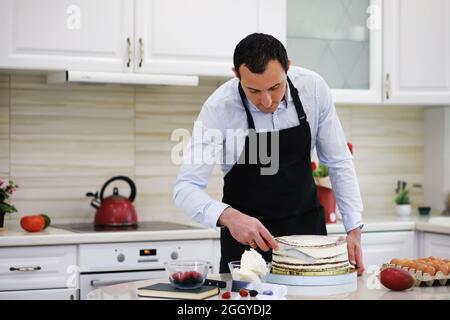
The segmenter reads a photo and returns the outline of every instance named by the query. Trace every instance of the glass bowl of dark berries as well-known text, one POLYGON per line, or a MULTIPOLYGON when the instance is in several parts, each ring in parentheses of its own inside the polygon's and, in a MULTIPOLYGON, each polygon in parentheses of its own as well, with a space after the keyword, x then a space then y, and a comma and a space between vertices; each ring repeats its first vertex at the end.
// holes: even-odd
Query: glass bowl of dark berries
POLYGON ((210 263, 205 261, 190 261, 186 260, 184 261, 171 261, 165 263, 165 268, 168 274, 170 283, 174 287, 178 289, 195 289, 201 287, 203 284, 210 268, 210 263))

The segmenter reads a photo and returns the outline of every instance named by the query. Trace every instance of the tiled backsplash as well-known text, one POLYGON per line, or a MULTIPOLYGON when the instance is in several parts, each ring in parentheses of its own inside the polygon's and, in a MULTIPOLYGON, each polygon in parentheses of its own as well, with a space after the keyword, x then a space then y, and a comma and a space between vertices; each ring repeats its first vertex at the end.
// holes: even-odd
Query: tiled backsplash
MULTIPOLYGON (((183 128, 190 130, 203 102, 221 82, 213 79, 202 79, 199 87, 140 87, 109 85, 47 85, 45 75, 3 74, 0 78, 0 177, 14 179, 20 187, 12 199, 21 214, 9 215, 10 220, 24 214, 45 212, 55 219, 63 220, 84 220, 93 218, 94 210, 85 196, 86 192, 99 190, 105 181, 114 175, 126 175, 134 179, 138 190, 136 206, 140 219, 188 220, 172 205, 172 189, 178 166, 171 163, 171 149, 178 141, 171 141, 171 135, 174 129, 183 128)), ((338 111, 347 137, 354 145, 355 164, 365 207, 365 215, 385 214, 393 211, 394 191, 398 178, 413 183, 423 183, 423 107, 356 106, 338 106, 338 111)), ((218 167, 208 187, 209 193, 218 200, 221 196, 222 180, 218 167)), ((418 205, 423 201, 423 190, 415 190, 413 194, 413 204, 418 205)), ((123 195, 129 191, 123 186, 123 195)))

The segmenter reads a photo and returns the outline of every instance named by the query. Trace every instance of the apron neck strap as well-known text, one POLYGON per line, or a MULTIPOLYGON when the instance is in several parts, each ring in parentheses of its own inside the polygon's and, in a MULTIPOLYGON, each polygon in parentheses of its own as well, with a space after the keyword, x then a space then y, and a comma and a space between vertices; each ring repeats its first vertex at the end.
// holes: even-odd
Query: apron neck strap
POLYGON ((252 117, 247 103, 247 99, 243 90, 240 81, 238 86, 239 90, 239 93, 246 112, 247 116, 248 125, 249 129, 255 129, 255 125, 252 117))
POLYGON ((292 96, 297 113, 299 120, 300 124, 301 123, 306 121, 306 115, 303 108, 299 95, 298 91, 292 83, 288 76, 287 79, 289 85, 290 91, 291 96, 292 96))

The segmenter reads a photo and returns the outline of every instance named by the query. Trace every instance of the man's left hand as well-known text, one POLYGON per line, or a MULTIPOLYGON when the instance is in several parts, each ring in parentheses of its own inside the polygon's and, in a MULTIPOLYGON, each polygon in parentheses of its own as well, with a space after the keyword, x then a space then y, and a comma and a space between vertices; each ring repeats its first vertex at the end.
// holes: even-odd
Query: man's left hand
POLYGON ((350 264, 354 265, 357 269, 358 276, 362 275, 364 271, 364 266, 362 254, 361 243, 361 230, 359 227, 352 230, 347 233, 347 244, 348 256, 350 264))

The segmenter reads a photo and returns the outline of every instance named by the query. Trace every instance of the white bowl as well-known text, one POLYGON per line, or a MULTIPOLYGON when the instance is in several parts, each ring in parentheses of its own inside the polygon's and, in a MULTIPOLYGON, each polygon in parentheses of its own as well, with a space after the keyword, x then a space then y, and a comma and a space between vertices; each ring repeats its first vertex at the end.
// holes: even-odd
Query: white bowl
POLYGON ((271 262, 266 262, 266 266, 267 270, 266 274, 260 275, 257 274, 253 272, 248 272, 250 271, 240 269, 240 261, 232 261, 228 263, 229 269, 233 280, 243 281, 254 282, 265 282, 268 274, 270 273, 271 269, 271 262))

